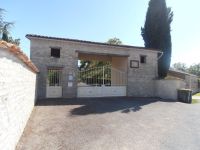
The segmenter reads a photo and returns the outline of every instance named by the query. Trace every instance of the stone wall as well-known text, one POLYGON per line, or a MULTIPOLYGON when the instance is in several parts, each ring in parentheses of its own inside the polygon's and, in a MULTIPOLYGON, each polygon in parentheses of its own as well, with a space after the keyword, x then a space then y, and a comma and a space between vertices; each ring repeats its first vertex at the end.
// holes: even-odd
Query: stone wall
POLYGON ((156 80, 155 83, 155 95, 160 98, 164 99, 168 99, 177 100, 177 90, 183 88, 187 87, 186 86, 186 83, 182 80, 156 80))
POLYGON ((196 93, 200 91, 199 83, 198 78, 198 76, 191 74, 189 74, 189 73, 177 70, 174 70, 170 69, 168 73, 168 76, 170 76, 184 80, 186 83, 186 87, 184 88, 189 89, 191 89, 193 93, 196 93))
POLYGON ((155 95, 154 84, 154 80, 157 76, 157 51, 153 50, 149 50, 135 47, 122 47, 106 45, 78 42, 63 40, 50 39, 46 38, 28 37, 31 41, 31 59, 36 66, 37 66, 40 71, 38 78, 38 98, 41 99, 46 97, 46 87, 47 71, 48 67, 63 67, 63 97, 77 97, 77 85, 76 78, 78 69, 78 56, 85 57, 80 54, 94 54, 94 56, 99 55, 107 57, 122 56, 128 57, 127 68, 127 76, 128 80, 127 91, 127 96, 152 97, 155 95), (140 55, 145 55, 147 59, 147 64, 139 64, 139 68, 130 68, 130 60, 140 60, 140 55), (51 47, 61 47, 61 58, 51 58, 50 53, 51 47), (72 87, 67 87, 68 79, 68 74, 73 74, 74 78, 72 87))
POLYGON ((199 82, 198 81, 198 77, 194 75, 185 75, 186 88, 191 89, 194 95, 194 93, 200 92, 199 82))
POLYGON ((47 69, 53 67, 57 67, 62 68, 62 73, 63 91, 63 97, 67 98, 70 97, 76 97, 77 93, 77 88, 76 79, 78 63, 78 57, 76 53, 75 54, 75 49, 73 48, 73 44, 67 43, 63 43, 62 41, 42 40, 32 40, 31 43, 31 47, 30 51, 31 55, 30 54, 31 59, 40 71, 38 75, 38 84, 37 88, 38 98, 41 99, 46 98, 47 75, 47 69), (51 47, 61 47, 60 58, 52 58, 50 55, 51 51, 51 47), (73 85, 72 87, 68 87, 68 77, 69 73, 73 75, 73 85))
POLYGON ((25 127, 27 120, 28 120, 34 106, 35 98, 36 73, 35 73, 23 62, 14 54, 10 51, 4 48, 0 48, 0 150, 14 150, 17 143, 25 127))
POLYGON ((130 56, 128 59, 128 96, 145 97, 154 97, 155 95, 155 80, 157 77, 157 53, 154 53, 156 52, 145 50, 147 51, 141 51, 137 50, 139 51, 131 51, 130 56), (140 55, 146 55, 147 62, 144 64, 139 63, 139 68, 130 68, 130 61, 133 60, 140 60, 140 55))

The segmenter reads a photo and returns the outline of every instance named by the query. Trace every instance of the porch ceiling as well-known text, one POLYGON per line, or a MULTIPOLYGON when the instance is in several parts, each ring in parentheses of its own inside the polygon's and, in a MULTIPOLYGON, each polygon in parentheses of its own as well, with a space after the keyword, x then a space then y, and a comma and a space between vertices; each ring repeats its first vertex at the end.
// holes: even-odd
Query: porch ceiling
POLYGON ((111 61, 112 59, 112 57, 129 57, 129 54, 113 54, 105 53, 99 52, 101 53, 97 52, 93 52, 81 51, 76 51, 78 54, 78 58, 82 60, 92 60, 107 61, 111 61))

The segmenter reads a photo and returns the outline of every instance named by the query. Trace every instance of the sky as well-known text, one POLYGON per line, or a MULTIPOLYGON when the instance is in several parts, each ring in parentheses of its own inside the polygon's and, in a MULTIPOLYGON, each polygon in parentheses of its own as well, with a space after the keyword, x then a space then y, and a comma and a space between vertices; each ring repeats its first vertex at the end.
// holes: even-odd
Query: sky
MULTIPOLYGON (((30 44, 29 40, 25 38, 25 34, 34 34, 68 38, 101 42, 106 42, 109 38, 118 37, 124 44, 138 46, 145 46, 141 34, 141 27, 144 26, 145 18, 149 0, 74 0, 19 0, 0 0, 0 7, 6 10, 4 17, 6 21, 10 21, 15 23, 11 30, 11 35, 15 38, 20 38, 21 42, 20 46, 29 57, 30 51, 30 44)), ((199 10, 200 0, 166 0, 168 7, 171 7, 174 13, 174 18, 171 25, 172 47, 172 60, 171 64, 178 62, 186 63, 188 66, 196 63, 200 63, 200 8, 199 10)))

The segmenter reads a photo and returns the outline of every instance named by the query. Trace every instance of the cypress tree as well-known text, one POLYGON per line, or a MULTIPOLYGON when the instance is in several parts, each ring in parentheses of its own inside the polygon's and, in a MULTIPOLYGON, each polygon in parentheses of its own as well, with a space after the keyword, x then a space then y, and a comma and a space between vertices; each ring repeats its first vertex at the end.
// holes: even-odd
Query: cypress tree
POLYGON ((171 33, 171 29, 170 25, 173 19, 173 13, 170 8, 167 7, 166 2, 165 0, 150 0, 149 2, 149 6, 147 11, 145 24, 143 28, 141 28, 141 34, 143 38, 145 45, 146 48, 150 48, 157 49, 161 50, 163 52, 163 56, 158 60, 158 74, 160 78, 165 78, 169 69, 171 61, 171 48, 172 50, 171 36, 170 31, 171 33))

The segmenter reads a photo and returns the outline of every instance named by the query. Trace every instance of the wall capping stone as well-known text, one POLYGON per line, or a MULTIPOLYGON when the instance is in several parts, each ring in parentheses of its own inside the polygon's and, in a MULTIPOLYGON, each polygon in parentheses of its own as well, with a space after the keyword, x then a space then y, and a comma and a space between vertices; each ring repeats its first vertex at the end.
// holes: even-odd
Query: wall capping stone
POLYGON ((27 54, 24 54, 22 50, 17 46, 15 44, 9 43, 5 41, 1 40, 0 43, 0 48, 1 48, 5 49, 9 51, 15 55, 17 57, 33 71, 33 72, 38 73, 39 71, 38 69, 33 63, 26 55, 27 54))

